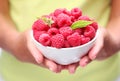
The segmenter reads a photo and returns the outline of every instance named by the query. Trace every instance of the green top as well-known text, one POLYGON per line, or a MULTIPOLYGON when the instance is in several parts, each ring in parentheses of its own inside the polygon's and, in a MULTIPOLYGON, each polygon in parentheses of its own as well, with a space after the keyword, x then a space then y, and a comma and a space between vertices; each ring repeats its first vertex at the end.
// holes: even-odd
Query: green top
MULTIPOLYGON (((72 75, 67 72, 69 71, 63 71, 59 74, 56 74, 48 70, 37 66, 32 64, 23 63, 17 60, 11 55, 5 52, 4 51, 1 57, 0 55, 0 71, 5 81, 111 81, 115 79, 117 77, 119 68, 118 67, 118 56, 117 54, 110 58, 101 62, 95 61, 89 64, 87 67, 83 68, 78 68, 75 74, 72 75)), ((57 8, 64 8, 71 9, 75 7, 78 7, 82 9, 84 15, 87 15, 96 20, 99 24, 100 25, 104 27, 106 24, 108 20, 110 9, 110 0, 52 0, 54 1, 50 0, 10 0, 10 12, 13 19, 16 24, 19 31, 23 31, 28 28, 31 28, 32 25, 35 20, 42 15, 44 15, 54 11, 57 8)))

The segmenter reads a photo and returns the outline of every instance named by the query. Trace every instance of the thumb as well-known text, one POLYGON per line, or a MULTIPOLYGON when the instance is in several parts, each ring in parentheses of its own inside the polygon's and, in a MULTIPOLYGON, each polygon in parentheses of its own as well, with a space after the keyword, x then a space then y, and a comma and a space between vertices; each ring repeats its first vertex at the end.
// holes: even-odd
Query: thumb
POLYGON ((102 30, 97 31, 99 32, 98 37, 95 43, 95 44, 89 52, 88 55, 91 60, 94 60, 97 56, 103 47, 104 45, 104 32, 103 34, 102 30))

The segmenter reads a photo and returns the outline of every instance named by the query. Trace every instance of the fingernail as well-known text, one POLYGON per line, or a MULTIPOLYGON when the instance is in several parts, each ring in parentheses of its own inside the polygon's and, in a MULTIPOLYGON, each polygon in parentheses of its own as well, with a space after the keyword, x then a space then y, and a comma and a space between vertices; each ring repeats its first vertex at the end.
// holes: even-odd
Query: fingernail
POLYGON ((89 63, 88 60, 85 60, 83 64, 82 63, 81 67, 84 67, 89 63))

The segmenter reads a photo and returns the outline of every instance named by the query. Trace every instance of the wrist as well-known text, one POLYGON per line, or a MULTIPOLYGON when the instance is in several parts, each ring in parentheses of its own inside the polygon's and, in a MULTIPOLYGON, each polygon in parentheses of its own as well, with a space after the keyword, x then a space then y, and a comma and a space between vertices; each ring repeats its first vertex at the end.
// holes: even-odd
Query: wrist
POLYGON ((0 35, 0 46, 5 50, 9 52, 13 52, 12 51, 16 46, 16 41, 19 35, 19 32, 15 30, 10 30, 10 31, 5 33, 4 35, 3 33, 1 37, 0 35))
POLYGON ((117 53, 120 49, 120 37, 118 33, 117 32, 113 32, 115 31, 113 30, 108 29, 109 36, 112 42, 114 42, 113 47, 117 53))

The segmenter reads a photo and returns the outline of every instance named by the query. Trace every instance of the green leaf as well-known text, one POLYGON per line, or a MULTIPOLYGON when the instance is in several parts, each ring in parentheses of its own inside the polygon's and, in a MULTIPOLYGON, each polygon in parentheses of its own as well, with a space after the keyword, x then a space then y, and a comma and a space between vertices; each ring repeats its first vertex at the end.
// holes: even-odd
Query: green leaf
POLYGON ((50 18, 44 17, 46 16, 42 16, 41 19, 45 22, 43 23, 47 24, 50 28, 51 26, 54 22, 50 16, 50 18))
POLYGON ((94 22, 92 21, 80 20, 79 20, 75 22, 71 25, 72 30, 73 29, 81 28, 85 27, 90 24, 94 22))

